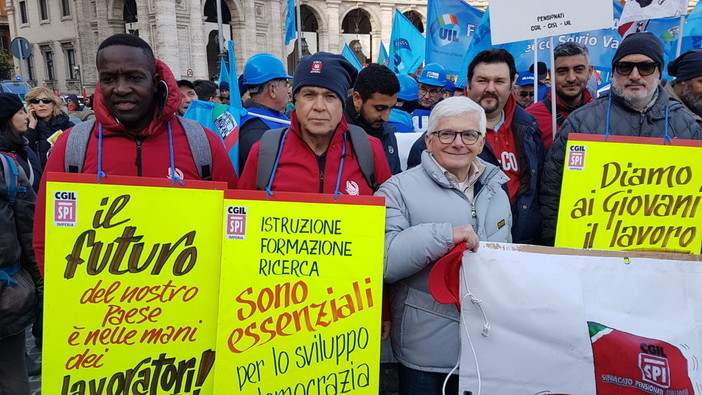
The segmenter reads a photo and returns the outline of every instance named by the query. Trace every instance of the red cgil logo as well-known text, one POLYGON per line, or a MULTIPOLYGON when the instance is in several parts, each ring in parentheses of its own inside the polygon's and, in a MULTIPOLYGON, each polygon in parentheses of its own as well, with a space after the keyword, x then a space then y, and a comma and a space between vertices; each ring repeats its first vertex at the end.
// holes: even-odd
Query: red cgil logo
POLYGON ((315 61, 311 63, 311 68, 310 72, 313 73, 319 73, 322 71, 323 63, 320 61, 315 61))

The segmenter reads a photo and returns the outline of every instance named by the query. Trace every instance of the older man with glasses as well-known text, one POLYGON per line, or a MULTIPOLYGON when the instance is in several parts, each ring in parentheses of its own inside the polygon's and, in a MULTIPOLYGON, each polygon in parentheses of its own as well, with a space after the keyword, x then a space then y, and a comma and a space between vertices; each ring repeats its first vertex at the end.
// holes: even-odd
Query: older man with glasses
POLYGON ((590 134, 619 135, 627 136, 692 139, 701 139, 702 131, 693 118, 684 108, 681 103, 671 98, 660 85, 661 71, 664 65, 663 58, 663 45, 659 38, 649 32, 631 34, 623 40, 616 52, 612 62, 613 76, 612 88, 609 94, 600 97, 594 102, 577 109, 567 118, 558 131, 546 160, 541 188, 541 200, 542 216, 544 221, 543 242, 552 245, 555 238, 564 160, 569 132, 590 134))
MULTIPOLYGON (((391 339, 395 355, 399 362, 399 395, 441 395, 444 381, 457 363, 460 354, 459 313, 455 306, 441 305, 434 300, 429 290, 429 275, 437 260, 456 247, 476 252, 481 241, 510 242, 512 217, 509 198, 503 187, 509 179, 498 167, 482 160, 478 156, 485 145, 486 117, 482 107, 466 97, 451 97, 437 104, 430 115, 425 140, 428 149, 423 152, 420 165, 392 177, 382 185, 376 194, 386 198, 386 232, 385 281, 392 284, 391 309, 393 320, 391 339)), ((446 393, 457 394, 458 377, 454 374, 449 377, 446 393)))

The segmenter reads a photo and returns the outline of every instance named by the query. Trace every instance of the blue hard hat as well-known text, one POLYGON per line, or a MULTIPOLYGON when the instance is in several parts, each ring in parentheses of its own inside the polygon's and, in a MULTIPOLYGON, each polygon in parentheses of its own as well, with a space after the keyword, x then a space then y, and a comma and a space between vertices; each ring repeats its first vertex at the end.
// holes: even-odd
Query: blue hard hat
POLYGON ((288 75, 282 62, 282 61, 270 54, 264 53, 260 53, 250 57, 244 68, 243 76, 244 84, 251 86, 259 85, 274 79, 290 79, 294 77, 288 75))
POLYGON ((455 92, 457 88, 456 87, 454 83, 451 79, 446 79, 446 84, 445 82, 444 90, 445 90, 449 92, 455 92))
POLYGON ((418 91, 418 85, 416 80, 408 75, 404 74, 399 74, 401 75, 397 75, 400 85, 400 90, 398 94, 398 100, 409 101, 414 101, 419 100, 418 91))
POLYGON ((446 80, 446 72, 444 67, 437 63, 430 63, 425 66, 421 72, 418 78, 418 82, 428 85, 433 86, 444 87, 446 80))

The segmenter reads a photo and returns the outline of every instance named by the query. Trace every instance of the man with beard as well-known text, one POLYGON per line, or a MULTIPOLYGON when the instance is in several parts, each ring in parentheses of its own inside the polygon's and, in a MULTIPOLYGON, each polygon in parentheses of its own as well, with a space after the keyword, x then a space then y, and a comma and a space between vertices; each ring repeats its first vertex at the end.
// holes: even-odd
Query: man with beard
POLYGON ((541 225, 538 192, 539 179, 544 161, 546 151, 535 118, 518 105, 512 90, 517 73, 513 56, 504 49, 492 49, 480 52, 469 64, 467 75, 468 85, 466 95, 484 108, 487 118, 487 132, 485 136, 485 148, 480 155, 482 159, 500 167, 509 178, 507 190, 511 205, 513 217, 512 238, 514 243, 527 244, 539 244, 541 225))
POLYGON ((398 153, 397 141, 395 136, 396 128, 387 123, 392 109, 397 101, 397 97, 400 87, 398 78, 390 69, 383 65, 371 63, 359 72, 352 96, 347 98, 344 113, 347 123, 363 128, 368 135, 378 138, 383 144, 384 152, 389 164, 392 175, 401 172, 401 166, 398 153))
POLYGON ((671 97, 681 102, 690 115, 695 119, 698 125, 702 126, 702 49, 698 49, 700 48, 687 51, 668 65, 668 74, 677 78, 666 85, 665 90, 671 97))
POLYGON ((671 98, 659 84, 663 62, 663 46, 661 41, 650 32, 630 34, 621 43, 612 60, 613 80, 610 93, 600 97, 594 102, 575 110, 561 126, 547 157, 541 187, 541 205, 544 222, 543 233, 543 242, 552 246, 555 237, 565 154, 569 132, 576 133, 668 138, 697 139, 702 138, 702 130, 681 103, 671 98))
MULTIPOLYGON (((586 87, 589 78, 592 73, 593 69, 589 61, 589 54, 587 49, 584 45, 573 42, 565 42, 554 48, 554 66, 553 80, 555 84, 556 98, 556 111, 557 127, 561 125, 573 110, 593 101, 592 97, 586 87)), ((527 111, 535 117, 543 134, 544 145, 549 149, 553 139, 552 108, 552 89, 543 101, 538 102, 528 107, 527 111)))

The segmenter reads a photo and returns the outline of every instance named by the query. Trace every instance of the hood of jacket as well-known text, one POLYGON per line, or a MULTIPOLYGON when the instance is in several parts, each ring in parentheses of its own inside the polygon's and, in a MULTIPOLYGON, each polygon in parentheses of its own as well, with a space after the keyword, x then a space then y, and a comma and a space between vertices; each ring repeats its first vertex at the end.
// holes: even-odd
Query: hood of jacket
MULTIPOLYGON (((144 136, 152 135, 167 130, 163 126, 169 122, 175 115, 180 105, 181 100, 180 93, 175 77, 169 67, 163 62, 156 58, 156 72, 166 84, 168 89, 167 96, 162 108, 157 104, 151 117, 151 123, 138 134, 144 136)), ((103 125, 105 132, 124 134, 129 134, 124 127, 109 111, 106 106, 98 83, 96 87, 94 98, 94 109, 96 121, 103 125)))

